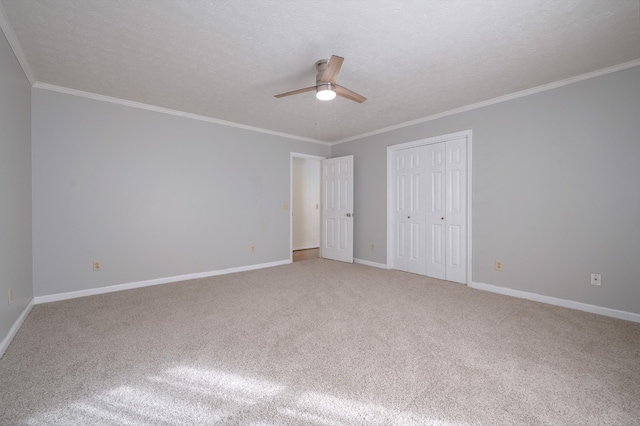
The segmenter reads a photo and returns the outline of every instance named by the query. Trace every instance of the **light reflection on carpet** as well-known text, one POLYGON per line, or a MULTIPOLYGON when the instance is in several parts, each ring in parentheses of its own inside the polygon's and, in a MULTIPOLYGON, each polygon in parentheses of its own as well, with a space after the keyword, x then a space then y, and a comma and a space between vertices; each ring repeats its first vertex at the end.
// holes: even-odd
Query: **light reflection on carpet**
POLYGON ((363 402, 312 391, 299 392, 282 384, 212 369, 201 369, 188 366, 179 366, 147 378, 146 382, 136 386, 121 386, 32 417, 26 423, 33 426, 56 424, 111 424, 115 425, 182 424, 210 424, 231 422, 256 426, 272 424, 347 425, 360 424, 461 426, 456 424, 415 414, 407 410, 391 409, 369 402, 363 402))

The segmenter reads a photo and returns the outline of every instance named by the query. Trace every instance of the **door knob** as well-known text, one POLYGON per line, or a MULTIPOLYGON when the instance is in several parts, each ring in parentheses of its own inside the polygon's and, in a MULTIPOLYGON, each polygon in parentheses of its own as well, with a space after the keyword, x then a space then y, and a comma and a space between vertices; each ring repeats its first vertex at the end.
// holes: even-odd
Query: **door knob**
POLYGON ((407 216, 408 219, 412 218, 410 217, 412 216, 407 216))
POLYGON ((347 213, 346 216, 348 217, 352 217, 352 214, 351 213, 347 213))
POLYGON ((446 218, 442 217, 441 216, 441 220, 444 220, 446 218))

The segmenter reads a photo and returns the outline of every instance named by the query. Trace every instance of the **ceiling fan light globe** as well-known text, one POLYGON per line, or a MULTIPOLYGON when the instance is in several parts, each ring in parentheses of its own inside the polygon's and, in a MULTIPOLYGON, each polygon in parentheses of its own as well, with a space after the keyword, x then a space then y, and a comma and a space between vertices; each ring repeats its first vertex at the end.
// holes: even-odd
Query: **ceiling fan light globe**
POLYGON ((336 97, 336 93, 332 85, 327 83, 328 84, 322 84, 317 86, 317 89, 316 96, 318 100, 327 101, 332 100, 336 97))

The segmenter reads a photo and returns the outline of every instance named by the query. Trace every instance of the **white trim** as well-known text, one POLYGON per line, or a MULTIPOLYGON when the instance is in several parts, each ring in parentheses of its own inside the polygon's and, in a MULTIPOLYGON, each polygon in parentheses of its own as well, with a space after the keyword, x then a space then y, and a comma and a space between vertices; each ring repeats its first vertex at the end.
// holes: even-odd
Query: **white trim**
MULTIPOLYGON (((290 177, 289 175, 290 189, 289 207, 290 215, 289 214, 290 222, 289 226, 290 236, 290 251, 289 249, 291 263, 293 260, 293 250, 299 250, 293 247, 293 158, 300 158, 312 160, 317 160, 321 163, 326 157, 307 154, 298 153, 294 152, 290 152, 290 177)), ((321 249, 322 243, 322 236, 320 231, 320 257, 322 257, 321 249)), ((322 205, 319 205, 320 209, 322 209, 322 205)), ((319 222, 318 227, 322 226, 319 222)), ((314 247, 307 247, 310 248, 316 248, 314 247)), ((320 204, 323 202, 320 200, 320 204)))
POLYGON ((40 304, 76 298, 113 292, 144 287, 202 278, 266 268, 290 264, 292 262, 288 259, 279 261, 267 263, 250 265, 245 266, 184 275, 154 279, 96 288, 69 292, 40 296, 34 298, 34 304, 40 304))
POLYGON ((528 89, 432 115, 379 129, 331 142, 323 141, 269 130, 185 112, 155 106, 97 94, 35 81, 35 77, 9 24, 4 14, 0 3, 0 26, 4 31, 7 38, 27 77, 34 88, 39 88, 132 107, 154 111, 212 123, 254 131, 327 146, 333 146, 426 122, 523 97, 558 88, 593 78, 635 67, 640 65, 640 59, 624 63, 528 89))
POLYGON ((467 130, 413 141, 394 145, 387 146, 387 253, 387 268, 392 270, 391 261, 393 254, 393 248, 391 243, 393 239, 392 230, 393 224, 391 223, 392 213, 392 189, 393 185, 392 176, 392 172, 391 153, 395 151, 405 149, 453 140, 464 137, 467 141, 467 262, 466 285, 471 286, 473 282, 472 279, 472 249, 473 245, 472 236, 472 191, 473 185, 472 180, 472 130, 467 130))
POLYGON ((319 246, 317 245, 307 245, 309 246, 293 247, 292 251, 302 250, 315 249, 319 249, 319 246))
POLYGON ((599 70, 554 82, 528 89, 480 102, 421 118, 390 126, 380 129, 339 140, 331 143, 332 146, 380 134, 449 116, 504 102, 550 90, 558 88, 589 79, 635 67, 640 65, 640 59, 632 61, 599 70))
POLYGON ((640 323, 640 314, 612 309, 559 298, 532 293, 483 283, 473 282, 471 287, 476 289, 529 300, 567 308, 573 309, 620 319, 640 323))
POLYGON ((387 269, 393 269, 392 266, 393 249, 392 245, 393 239, 393 235, 392 228, 393 224, 391 219, 393 215, 393 201, 391 200, 392 186, 394 184, 391 171, 393 170, 392 159, 392 153, 393 151, 392 146, 387 146, 386 154, 387 164, 386 170, 387 178, 387 189, 386 204, 387 208, 386 217, 386 257, 387 269))
POLYGON ((291 156, 294 157, 298 158, 314 160, 318 160, 320 161, 326 159, 326 157, 322 156, 307 154, 300 153, 294 152, 290 152, 291 156))
POLYGON ((469 141, 472 135, 472 130, 467 130, 426 138, 412 141, 398 144, 391 145, 387 147, 387 151, 395 151, 403 149, 407 149, 416 147, 454 140, 465 137, 466 137, 469 141))
POLYGON ((36 82, 33 86, 35 88, 53 91, 86 98, 141 109, 202 121, 267 134, 283 137, 291 139, 328 146, 332 145, 328 142, 318 140, 270 130, 237 123, 196 114, 161 107, 143 103, 102 95, 54 85, 40 82, 36 82))
POLYGON ((0 357, 1 359, 6 350, 9 346, 11 342, 22 325, 24 321, 30 312, 34 304, 34 299, 31 299, 30 303, 26 307, 18 318, 14 323, 6 337, 2 341, 0 344, 0 357))
POLYGON ((27 60, 23 50, 12 27, 9 22, 3 7, 0 2, 0 28, 3 32, 17 59, 23 71, 31 86, 33 86, 36 81, 35 76, 27 60))
POLYGON ((391 269, 386 264, 369 261, 361 259, 354 258, 354 263, 377 268, 386 269, 391 269))
POLYGON ((473 190, 472 151, 472 130, 469 130, 467 141, 467 281, 466 285, 470 287, 473 283, 472 279, 473 267, 473 240, 472 217, 473 205, 472 200, 473 190))

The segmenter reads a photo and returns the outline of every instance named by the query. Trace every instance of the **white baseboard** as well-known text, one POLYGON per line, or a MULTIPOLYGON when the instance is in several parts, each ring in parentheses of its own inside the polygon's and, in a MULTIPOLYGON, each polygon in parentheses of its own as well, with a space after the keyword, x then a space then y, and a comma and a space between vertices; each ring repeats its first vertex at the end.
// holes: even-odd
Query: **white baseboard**
POLYGON ((272 267, 279 266, 292 263, 290 259, 280 261, 237 267, 198 273, 140 281, 97 288, 40 296, 34 298, 34 304, 40 304, 76 298, 113 292, 156 285, 164 284, 182 281, 209 277, 272 267))
POLYGON ((635 322, 640 323, 640 314, 617 310, 584 303, 531 293, 497 286, 488 284, 473 282, 471 287, 477 289, 510 296, 549 304, 583 311, 635 322))
POLYGON ((385 264, 359 259, 354 258, 354 263, 360 264, 373 267, 384 269, 391 269, 385 264))
POLYGON ((293 251, 300 250, 315 249, 319 249, 319 246, 317 245, 306 245, 308 246, 303 246, 295 247, 292 249, 293 251))
POLYGON ((0 357, 1 359, 6 350, 18 331, 22 325, 27 316, 31 310, 34 304, 34 300, 33 298, 15 322, 7 335, 0 344, 0 357))

